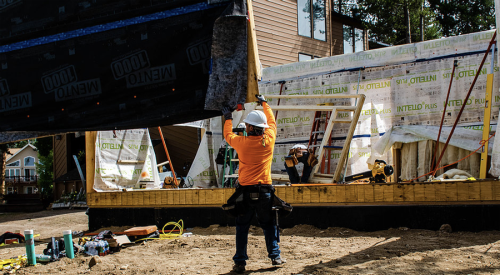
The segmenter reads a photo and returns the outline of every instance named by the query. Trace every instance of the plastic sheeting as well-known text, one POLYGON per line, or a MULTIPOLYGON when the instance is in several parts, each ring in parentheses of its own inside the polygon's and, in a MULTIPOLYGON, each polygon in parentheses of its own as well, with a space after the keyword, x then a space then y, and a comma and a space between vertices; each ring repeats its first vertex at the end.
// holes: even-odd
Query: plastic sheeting
POLYGON ((99 191, 122 191, 123 189, 140 188, 142 183, 146 189, 159 189, 162 185, 158 174, 156 158, 148 130, 146 129, 136 129, 132 130, 100 131, 97 134, 95 156, 95 167, 94 190, 99 191))

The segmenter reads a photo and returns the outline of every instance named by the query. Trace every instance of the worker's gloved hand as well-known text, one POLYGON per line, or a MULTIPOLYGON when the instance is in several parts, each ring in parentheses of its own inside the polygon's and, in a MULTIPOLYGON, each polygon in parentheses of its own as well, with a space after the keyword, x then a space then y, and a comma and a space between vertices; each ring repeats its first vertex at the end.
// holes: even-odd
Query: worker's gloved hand
POLYGON ((264 96, 262 95, 255 95, 257 99, 259 104, 262 105, 263 102, 267 102, 264 96))
POLYGON ((232 112, 231 108, 227 107, 223 107, 222 110, 223 116, 224 116, 226 120, 231 120, 233 119, 232 112))

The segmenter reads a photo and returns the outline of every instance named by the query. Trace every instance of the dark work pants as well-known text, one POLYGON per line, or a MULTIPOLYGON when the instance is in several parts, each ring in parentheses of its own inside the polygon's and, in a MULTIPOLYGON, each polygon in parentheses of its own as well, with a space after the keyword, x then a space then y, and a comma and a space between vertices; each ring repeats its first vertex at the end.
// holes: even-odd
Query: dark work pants
POLYGON ((243 195, 246 202, 246 207, 243 215, 236 218, 236 253, 233 258, 234 264, 242 265, 246 265, 246 260, 248 260, 247 249, 248 237, 249 229, 252 219, 255 214, 260 225, 263 230, 269 259, 275 259, 280 257, 280 252, 278 242, 278 236, 277 227, 275 221, 275 213, 272 209, 272 193, 259 193, 259 200, 250 200, 249 193, 245 192, 243 195))

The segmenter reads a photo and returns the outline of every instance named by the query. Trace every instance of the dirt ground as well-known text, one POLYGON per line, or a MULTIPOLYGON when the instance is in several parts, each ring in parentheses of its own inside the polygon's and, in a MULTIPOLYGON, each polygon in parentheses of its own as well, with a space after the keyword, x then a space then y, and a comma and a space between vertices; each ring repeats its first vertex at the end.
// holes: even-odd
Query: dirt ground
MULTIPOLYGON (((288 261, 283 267, 273 267, 266 257, 264 238, 259 228, 252 228, 249 238, 248 252, 250 259, 247 264, 246 274, 400 274, 500 274, 500 231, 476 232, 452 232, 421 230, 403 228, 372 232, 359 232, 344 228, 331 228, 324 230, 305 225, 299 225, 293 228, 282 230, 281 245, 282 257, 288 261)), ((89 269, 90 256, 79 255, 74 259, 65 258, 57 262, 22 268, 15 274, 232 274, 232 257, 234 253, 235 227, 226 227, 213 226, 206 228, 192 228, 193 237, 176 239, 151 241, 122 249, 120 252, 101 257, 101 262, 89 269)), ((0 214, 0 232, 32 229, 43 238, 62 237, 62 230, 87 231, 87 217, 84 211, 68 210, 59 210, 25 214, 0 214)), ((0 247, 0 260, 14 257, 25 253, 24 245, 20 244, 0 247)), ((37 241, 35 252, 41 254, 46 244, 37 241)))

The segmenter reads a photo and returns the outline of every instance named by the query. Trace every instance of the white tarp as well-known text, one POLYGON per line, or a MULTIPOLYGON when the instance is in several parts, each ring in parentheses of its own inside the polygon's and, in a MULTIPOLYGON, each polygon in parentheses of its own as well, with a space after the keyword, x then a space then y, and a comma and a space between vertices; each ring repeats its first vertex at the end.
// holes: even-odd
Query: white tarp
MULTIPOLYGON (((387 131, 374 146, 375 151, 380 153, 385 152, 396 142, 406 143, 410 143, 425 140, 436 140, 439 132, 439 126, 413 126, 396 126, 387 131)), ((457 127, 454 131, 453 136, 449 144, 456 147, 471 151, 477 150, 481 145, 478 141, 482 141, 482 136, 483 126, 466 126, 464 127, 457 127)), ((451 131, 451 127, 443 127, 440 137, 440 142, 445 143, 451 131)), ((495 138, 493 137, 489 143, 488 155, 492 155, 493 149, 493 143, 495 138)), ((496 132, 496 124, 490 128, 490 131, 496 132)))
POLYGON ((101 131, 97 132, 95 162, 95 168, 94 189, 97 191, 120 191, 131 188, 140 188, 140 183, 145 184, 147 189, 156 189, 161 188, 162 184, 158 175, 156 158, 149 134, 148 129, 135 129, 131 130, 101 131))

